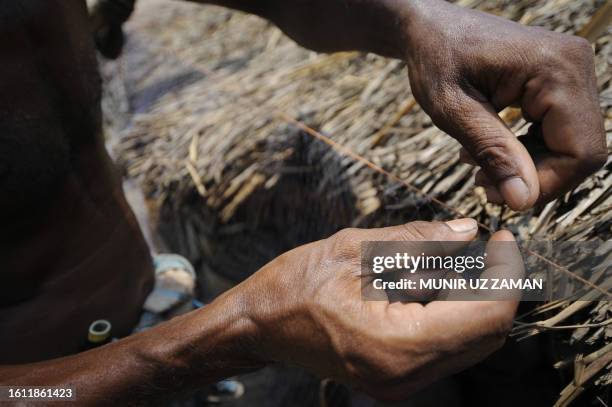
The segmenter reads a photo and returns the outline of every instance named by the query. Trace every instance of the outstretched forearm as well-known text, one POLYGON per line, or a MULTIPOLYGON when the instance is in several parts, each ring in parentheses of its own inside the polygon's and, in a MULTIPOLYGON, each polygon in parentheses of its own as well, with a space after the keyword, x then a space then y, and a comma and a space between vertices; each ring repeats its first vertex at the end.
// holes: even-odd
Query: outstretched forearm
POLYGON ((32 364, 9 366, 0 366, 0 386, 34 386, 73 387, 78 401, 81 405, 100 403, 122 405, 152 405, 194 391, 220 379, 258 368, 262 362, 256 362, 252 355, 253 327, 245 315, 241 301, 236 294, 231 293, 223 296, 205 308, 174 319, 157 327, 91 351, 63 358, 32 364))
MULTIPOLYGON (((592 47, 583 39, 520 24, 489 14, 464 8, 443 0, 189 0, 194 2, 217 4, 257 14, 272 21, 297 42, 310 49, 326 52, 360 50, 406 60, 413 96, 435 125, 459 141, 463 146, 461 161, 480 166, 475 183, 484 187, 490 202, 507 205, 514 210, 525 210, 563 195, 605 164, 608 158, 604 125, 600 110, 592 47), (537 124, 529 129, 530 136, 519 140, 496 113, 509 106, 520 106, 524 117, 537 124)), ((112 37, 106 29, 97 31, 98 48, 103 50, 112 37)), ((107 2, 132 2, 136 0, 101 0, 107 2)))
POLYGON ((406 45, 405 29, 411 16, 411 0, 262 0, 188 0, 194 2, 220 5, 256 14, 273 22, 288 35, 303 46, 321 52, 353 51, 353 50, 370 52, 389 57, 404 58, 406 45))

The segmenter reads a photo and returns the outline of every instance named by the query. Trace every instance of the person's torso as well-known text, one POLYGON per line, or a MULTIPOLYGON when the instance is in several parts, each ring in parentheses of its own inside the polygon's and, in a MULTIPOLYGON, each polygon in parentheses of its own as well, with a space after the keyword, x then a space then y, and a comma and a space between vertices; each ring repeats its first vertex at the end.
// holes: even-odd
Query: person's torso
POLYGON ((95 54, 88 25, 87 11, 83 0, 25 0, 10 2, 0 8, 0 144, 0 330, 0 364, 28 362, 74 353, 85 339, 89 323, 100 318, 111 320, 116 335, 127 335, 138 318, 141 305, 152 286, 150 256, 137 224, 124 198, 119 180, 105 150, 101 133, 100 85, 95 54))

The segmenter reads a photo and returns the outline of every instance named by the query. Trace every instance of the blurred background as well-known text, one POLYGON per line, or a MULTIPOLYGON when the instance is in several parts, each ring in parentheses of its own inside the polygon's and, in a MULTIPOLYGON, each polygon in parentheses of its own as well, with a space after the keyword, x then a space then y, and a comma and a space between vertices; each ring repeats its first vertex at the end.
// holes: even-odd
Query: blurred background
MULTIPOLYGON (((136 12, 125 26, 126 42, 122 56, 114 61, 100 60, 105 86, 103 103, 107 145, 125 178, 127 194, 154 250, 177 252, 187 257, 197 269, 199 297, 204 303, 244 279, 278 255, 301 244, 326 237, 345 227, 374 227, 415 220, 450 219, 456 210, 495 229, 507 227, 522 239, 609 241, 612 234, 612 163, 559 200, 522 214, 486 202, 485 191, 473 184, 475 168, 459 163, 459 145, 434 126, 412 97, 404 63, 364 53, 317 54, 299 47, 273 26, 260 18, 226 9, 167 0, 148 0, 137 3, 136 12), (339 143, 345 150, 336 149, 305 132, 287 118, 295 119, 339 143), (354 158, 361 156, 400 178, 401 183, 354 158)), ((611 350, 612 326, 599 324, 612 318, 612 306, 608 303, 559 302, 523 305, 516 331, 504 350, 479 367, 432 387, 401 406, 535 405, 609 405, 612 363, 603 357, 611 350), (578 354, 587 357, 594 374, 583 384, 574 360, 578 354)), ((612 145, 612 31, 610 27, 611 0, 459 0, 458 4, 497 14, 525 24, 581 35, 592 43, 596 54, 596 68, 609 150, 612 145)), ((246 386, 245 396, 224 405, 247 406, 367 406, 382 405, 341 385, 312 376, 296 368, 273 366, 239 379, 246 386)), ((515 109, 505 109, 500 116, 518 134, 525 133, 529 125, 515 109)))

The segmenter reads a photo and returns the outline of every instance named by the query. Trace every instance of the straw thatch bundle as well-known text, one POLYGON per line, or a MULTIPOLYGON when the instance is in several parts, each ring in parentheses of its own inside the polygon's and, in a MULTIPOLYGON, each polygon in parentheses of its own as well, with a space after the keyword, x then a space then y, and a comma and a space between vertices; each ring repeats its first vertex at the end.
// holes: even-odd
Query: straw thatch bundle
MULTIPOLYGON (((107 128, 115 153, 129 177, 137 178, 159 219, 158 226, 171 248, 188 256, 202 270, 237 282, 280 253, 302 243, 318 239, 346 226, 376 226, 416 219, 448 218, 450 214, 430 201, 432 196, 496 229, 502 224, 525 239, 578 240, 609 240, 612 234, 612 165, 607 166, 562 199, 523 214, 485 203, 484 191, 473 186, 473 169, 458 162, 459 145, 435 127, 412 98, 403 63, 360 53, 316 54, 300 48, 269 24, 256 17, 214 7, 150 1, 142 5, 127 28, 129 39, 123 59, 105 64, 107 128), (279 112, 298 119, 420 189, 425 195, 415 194, 399 184, 314 139, 279 118, 279 112)), ((604 17, 610 14, 610 3, 602 0, 460 0, 462 6, 475 7, 528 24, 584 35, 594 44, 601 103, 606 122, 608 146, 612 148, 612 33, 604 17)), ((519 326, 515 333, 526 336, 565 323, 593 326, 558 333, 576 352, 585 353, 587 368, 602 364, 596 373, 600 387, 612 383, 612 373, 603 374, 605 365, 610 365, 612 326, 600 324, 612 318, 612 307, 607 303, 590 304, 563 302, 543 305, 526 317, 526 321, 550 317, 545 323, 519 326), (603 352, 589 355, 607 345, 603 352)), ((501 115, 516 133, 525 132, 527 124, 515 111, 506 110, 501 115)), ((577 393, 570 386, 561 403, 569 401, 577 393)), ((563 359, 560 370, 572 364, 563 359)))

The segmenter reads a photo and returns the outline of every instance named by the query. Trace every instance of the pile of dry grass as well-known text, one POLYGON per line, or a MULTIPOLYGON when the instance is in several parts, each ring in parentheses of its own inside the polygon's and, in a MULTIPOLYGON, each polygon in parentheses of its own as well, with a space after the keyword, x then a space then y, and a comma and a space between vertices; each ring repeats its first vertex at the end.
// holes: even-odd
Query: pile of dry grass
MULTIPOLYGON (((610 240, 612 220, 612 165, 608 165, 566 196, 542 208, 519 214, 496 205, 486 204, 482 189, 473 187, 473 169, 458 162, 459 145, 435 127, 412 98, 403 63, 361 53, 316 54, 300 48, 260 18, 213 7, 151 1, 141 5, 136 17, 128 25, 129 41, 123 59, 103 66, 108 85, 104 105, 116 155, 130 177, 138 179, 160 218, 159 227, 173 249, 188 256, 201 269, 238 281, 277 255, 297 245, 326 236, 345 226, 379 226, 415 219, 446 219, 452 214, 431 202, 432 196, 495 229, 503 225, 524 239, 577 240, 610 240), (416 194, 278 119, 280 111, 299 120, 421 190, 425 195, 416 194)), ((612 148, 612 31, 596 17, 596 10, 610 9, 610 2, 599 0, 497 0, 460 0, 462 6, 479 8, 527 24, 585 35, 594 43, 601 104, 605 116, 608 144, 612 148)), ((516 334, 535 333, 569 322, 592 326, 561 331, 576 353, 592 354, 581 359, 586 368, 575 372, 595 370, 599 386, 612 383, 612 374, 602 375, 603 367, 612 364, 612 326, 600 324, 612 318, 612 307, 607 303, 572 303, 568 301, 543 305, 526 317, 524 321, 552 317, 545 322, 518 326, 516 334)), ((515 132, 523 133, 528 125, 515 111, 507 110, 501 115, 515 132)), ((565 393, 562 404, 572 398, 581 378, 565 393)), ((558 367, 567 368, 567 359, 558 367)))

